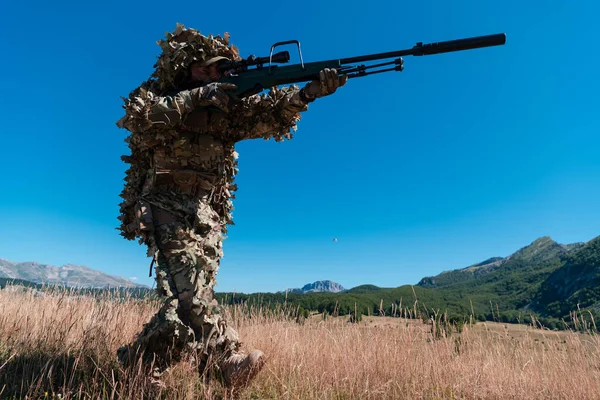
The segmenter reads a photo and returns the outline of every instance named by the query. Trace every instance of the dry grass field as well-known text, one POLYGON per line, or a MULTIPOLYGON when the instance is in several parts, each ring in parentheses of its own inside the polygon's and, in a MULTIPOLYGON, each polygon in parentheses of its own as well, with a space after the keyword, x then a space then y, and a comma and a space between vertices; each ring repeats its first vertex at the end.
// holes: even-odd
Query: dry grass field
MULTIPOLYGON (((239 397, 246 399, 595 399, 600 398, 600 340, 595 336, 570 332, 554 332, 521 325, 486 323, 465 326, 462 332, 439 338, 432 337, 431 327, 418 320, 383 317, 364 317, 360 324, 348 323, 345 318, 326 318, 314 316, 299 324, 284 310, 274 313, 240 307, 228 310, 247 350, 262 349, 268 357, 267 365, 254 382, 239 397)), ((36 296, 34 292, 23 290, 0 290, 0 399, 231 399, 218 381, 198 379, 193 361, 183 361, 164 374, 160 382, 153 381, 142 367, 123 371, 116 361, 115 352, 119 346, 130 341, 158 307, 153 302, 129 299, 122 301, 71 296, 66 292, 60 294, 36 296)))

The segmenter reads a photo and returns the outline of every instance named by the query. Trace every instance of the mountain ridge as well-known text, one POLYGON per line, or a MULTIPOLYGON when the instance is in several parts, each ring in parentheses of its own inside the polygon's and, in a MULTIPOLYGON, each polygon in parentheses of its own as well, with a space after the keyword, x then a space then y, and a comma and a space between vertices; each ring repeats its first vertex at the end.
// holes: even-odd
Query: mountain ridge
POLYGON ((549 236, 543 236, 535 240, 528 245, 523 247, 506 257, 493 257, 489 258, 484 261, 462 268, 446 271, 434 276, 424 277, 416 285, 428 288, 439 288, 476 280, 497 270, 509 263, 512 265, 538 263, 550 260, 556 257, 562 256, 581 248, 584 244, 580 242, 566 245, 560 244, 556 242, 549 236))
POLYGON ((296 288, 288 289, 282 292, 301 294, 312 293, 339 293, 347 290, 340 284, 336 282, 329 280, 321 280, 306 284, 301 288, 296 288))
POLYGON ((14 262, 0 257, 0 278, 22 280, 34 283, 55 285, 56 284, 72 287, 91 288, 103 288, 107 287, 118 288, 129 288, 148 287, 145 285, 137 284, 129 279, 122 277, 108 274, 82 265, 68 264, 58 267, 52 265, 39 263, 34 261, 18 262, 14 262))

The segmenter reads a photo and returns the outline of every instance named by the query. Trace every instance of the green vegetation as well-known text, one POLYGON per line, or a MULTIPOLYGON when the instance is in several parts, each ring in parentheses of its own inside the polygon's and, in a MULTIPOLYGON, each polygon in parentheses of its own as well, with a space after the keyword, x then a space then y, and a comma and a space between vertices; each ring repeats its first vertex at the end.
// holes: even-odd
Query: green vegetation
POLYGON ((596 319, 600 308, 600 237, 589 242, 584 246, 566 256, 562 267, 554 271, 548 278, 538 292, 532 302, 534 307, 545 315, 558 315, 563 317, 575 310, 585 310, 596 319))
POLYGON ((41 289, 43 285, 38 284, 34 283, 24 280, 18 279, 4 278, 0 278, 0 289, 4 288, 8 285, 18 285, 34 289, 41 289))

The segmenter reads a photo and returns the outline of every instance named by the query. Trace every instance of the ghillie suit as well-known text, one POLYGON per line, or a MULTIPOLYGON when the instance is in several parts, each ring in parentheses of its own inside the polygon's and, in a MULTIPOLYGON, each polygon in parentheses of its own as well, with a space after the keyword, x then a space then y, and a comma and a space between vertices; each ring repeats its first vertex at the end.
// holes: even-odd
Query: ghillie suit
MULTIPOLYGON (((189 86, 189 65, 219 56, 239 61, 238 49, 229 45, 229 35, 204 37, 198 31, 178 25, 176 30, 158 43, 163 48, 150 79, 133 91, 125 101, 126 115, 116 124, 130 132, 127 142, 132 154, 121 158, 131 166, 126 173, 126 184, 122 194, 120 234, 130 240, 137 239, 148 246, 148 254, 156 260, 155 272, 158 292, 166 299, 158 313, 148 322, 133 344, 119 349, 119 359, 126 364, 132 355, 144 352, 147 360, 155 356, 159 362, 166 365, 178 360, 186 349, 198 350, 203 371, 211 358, 215 365, 235 372, 224 372, 226 383, 235 385, 236 376, 243 377, 242 370, 248 366, 261 366, 261 352, 245 356, 240 352, 241 343, 235 330, 227 324, 215 299, 213 289, 223 252, 222 245, 228 224, 232 224, 232 201, 236 187, 234 180, 237 170, 235 143, 247 139, 291 139, 301 112, 307 110, 306 86, 302 91, 297 87, 273 88, 266 94, 254 95, 218 108, 215 83, 191 89, 180 90, 189 86)), ((333 92, 317 82, 316 90, 311 92, 316 98, 333 92)))
POLYGON ((178 359, 186 348, 196 349, 203 356, 202 365, 206 365, 211 355, 219 366, 236 354, 239 358, 240 342, 236 332, 227 324, 215 299, 213 290, 222 252, 223 235, 232 221, 232 200, 235 191, 234 178, 237 172, 237 155, 233 146, 240 140, 258 138, 281 140, 291 137, 290 131, 299 119, 299 113, 307 108, 297 97, 298 88, 274 89, 266 95, 250 97, 235 105, 227 112, 204 107, 206 96, 199 90, 176 91, 186 80, 190 63, 218 56, 239 60, 237 49, 228 45, 228 37, 206 37, 194 30, 178 25, 175 32, 159 43, 163 51, 159 58, 152 76, 125 99, 126 115, 117 124, 131 132, 127 140, 132 155, 121 158, 131 167, 127 170, 126 184, 121 196, 121 235, 130 240, 137 239, 148 246, 148 254, 157 260, 155 269, 158 293, 166 298, 163 306, 144 328, 134 343, 119 350, 120 361, 127 362, 132 352, 145 353, 148 359, 155 354, 165 365, 178 359))

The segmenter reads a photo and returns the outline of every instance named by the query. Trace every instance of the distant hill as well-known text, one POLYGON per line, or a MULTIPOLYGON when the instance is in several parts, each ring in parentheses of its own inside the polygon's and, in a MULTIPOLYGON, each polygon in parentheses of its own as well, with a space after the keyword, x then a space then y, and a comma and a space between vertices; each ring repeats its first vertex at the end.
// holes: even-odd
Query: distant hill
POLYGON ((0 278, 11 279, 17 279, 40 284, 58 284, 66 286, 86 288, 126 288, 147 287, 144 285, 137 284, 128 279, 121 277, 106 274, 88 267, 68 264, 60 267, 34 262, 14 262, 0 258, 0 278))
POLYGON ((324 280, 311 283, 305 285, 301 288, 288 289, 287 292, 290 293, 300 293, 304 294, 309 293, 323 292, 332 293, 337 293, 345 291, 343 286, 335 282, 328 280, 324 280))
POLYGON ((381 288, 377 286, 370 284, 367 284, 363 285, 357 286, 346 291, 348 293, 368 293, 375 292, 381 290, 381 288))
POLYGON ((531 308, 545 315, 566 315, 572 310, 591 308, 596 310, 600 309, 600 236, 575 249, 577 251, 570 252, 564 259, 564 264, 547 277, 541 284, 539 290, 532 300, 531 308))
POLYGON ((493 257, 482 262, 457 270, 443 272, 437 276, 424 278, 416 285, 429 288, 441 288, 456 283, 472 280, 491 272, 501 265, 506 259, 501 257, 493 257))
POLYGON ((555 259, 581 248, 584 244, 580 243, 568 245, 562 245, 557 243, 547 236, 539 238, 527 246, 522 248, 513 254, 505 258, 499 257, 493 257, 479 263, 464 268, 451 271, 447 271, 435 276, 423 278, 417 285, 422 287, 433 288, 440 288, 462 283, 476 281, 482 279, 494 271, 510 269, 517 265, 527 264, 531 265, 541 263, 555 259))
MULTIPOLYGON (((509 322, 516 318, 531 313, 558 320, 569 319, 569 312, 586 308, 594 312, 600 310, 600 237, 595 238, 586 243, 560 244, 548 237, 541 237, 508 257, 477 267, 471 267, 443 273, 437 276, 424 278, 419 282, 419 286, 436 289, 446 296, 468 298, 482 309, 480 304, 494 304, 495 313, 509 322)), ((493 309, 487 312, 495 315, 493 309)))

